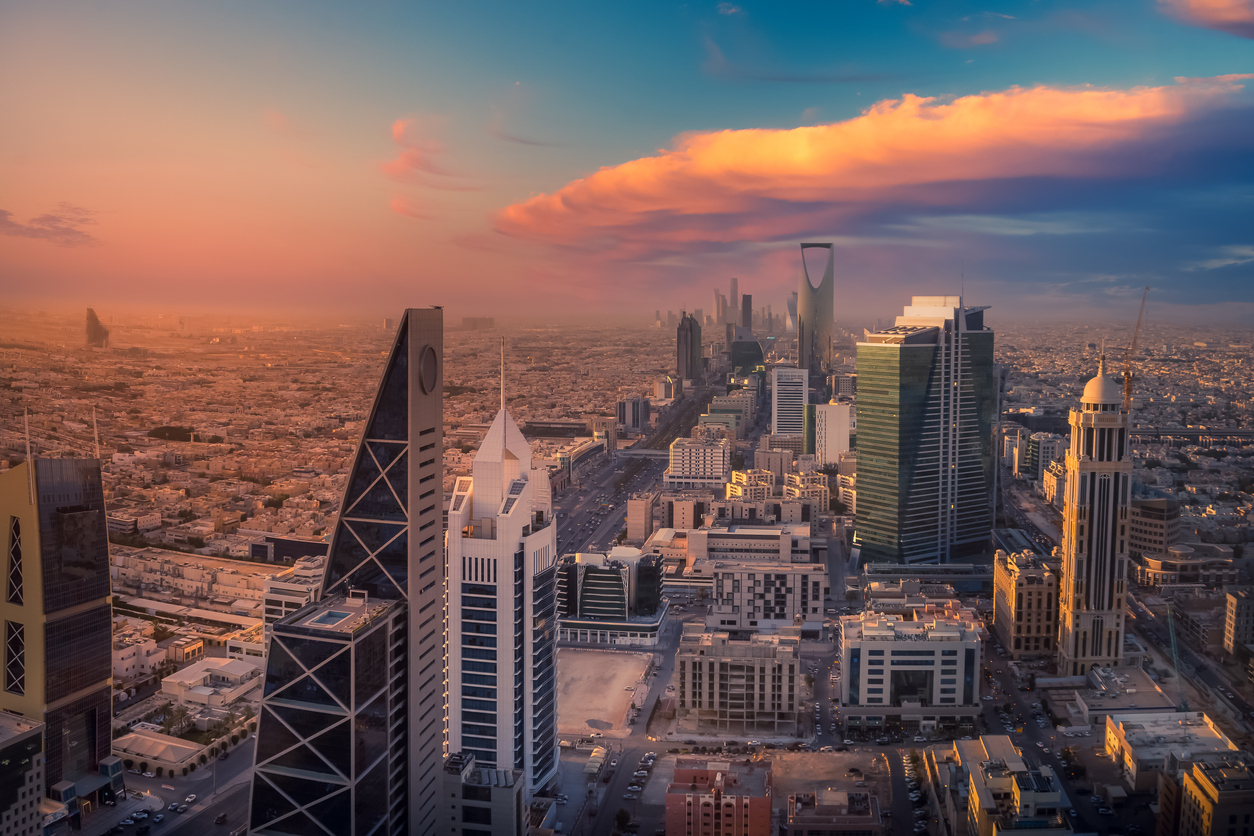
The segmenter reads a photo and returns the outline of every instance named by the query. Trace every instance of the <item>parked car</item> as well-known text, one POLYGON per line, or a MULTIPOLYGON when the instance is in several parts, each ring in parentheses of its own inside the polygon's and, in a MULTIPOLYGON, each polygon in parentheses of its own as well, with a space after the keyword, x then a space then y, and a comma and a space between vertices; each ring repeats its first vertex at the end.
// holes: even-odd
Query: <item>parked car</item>
POLYGON ((189 794, 185 799, 185 803, 189 804, 189 805, 195 802, 197 798, 197 794, 189 794))

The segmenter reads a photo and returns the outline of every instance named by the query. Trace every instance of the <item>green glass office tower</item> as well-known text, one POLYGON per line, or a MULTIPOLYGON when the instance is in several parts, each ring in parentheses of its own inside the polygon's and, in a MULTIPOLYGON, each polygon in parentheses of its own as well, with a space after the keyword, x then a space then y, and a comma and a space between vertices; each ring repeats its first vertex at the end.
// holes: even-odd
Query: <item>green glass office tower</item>
POLYGON ((943 562, 984 551, 989 540, 992 519, 991 490, 995 462, 992 434, 997 409, 993 371, 993 332, 983 326, 983 308, 962 307, 959 297, 915 297, 893 328, 870 334, 857 347, 858 394, 857 403, 858 448, 856 532, 864 562, 943 562))

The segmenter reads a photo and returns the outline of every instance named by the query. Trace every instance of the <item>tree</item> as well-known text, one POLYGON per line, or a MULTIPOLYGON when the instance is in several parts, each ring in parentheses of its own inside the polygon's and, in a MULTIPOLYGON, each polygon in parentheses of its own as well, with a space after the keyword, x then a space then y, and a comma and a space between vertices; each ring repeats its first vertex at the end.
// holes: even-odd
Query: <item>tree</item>
POLYGON ((207 758, 205 754, 203 752, 199 757, 199 762, 202 766, 203 765, 207 762, 207 758))
POLYGON ((188 774, 188 767, 182 767, 182 774, 185 778, 188 774))
POLYGON ((615 815, 615 824, 618 829, 621 830, 627 827, 632 818, 630 812, 623 808, 620 808, 615 815))
POLYGON ((124 767, 128 770, 132 768, 134 763, 133 759, 124 759, 124 767))
POLYGON ((237 745, 240 739, 238 734, 232 734, 230 739, 232 745, 237 745))
POLYGON ((257 728, 257 724, 255 721, 249 723, 248 727, 249 731, 255 732, 257 728))
POLYGON ((162 777, 164 773, 164 767, 160 766, 157 766, 155 772, 157 777, 162 777))
POLYGON ((146 761, 142 761, 139 767, 141 772, 148 772, 148 765, 146 761))

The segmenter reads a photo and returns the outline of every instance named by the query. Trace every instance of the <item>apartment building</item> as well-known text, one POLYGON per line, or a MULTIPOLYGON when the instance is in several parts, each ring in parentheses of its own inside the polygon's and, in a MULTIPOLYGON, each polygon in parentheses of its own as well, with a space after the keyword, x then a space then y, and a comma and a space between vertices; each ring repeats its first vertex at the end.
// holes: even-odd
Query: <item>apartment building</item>
POLYGON ((676 655, 677 713, 679 728, 685 731, 743 735, 791 736, 796 733, 799 719, 798 707, 801 684, 800 631, 788 627, 769 635, 756 634, 745 640, 733 639, 727 632, 706 632, 699 624, 685 624, 676 655))
POLYGON ((822 628, 824 600, 830 593, 830 579, 824 565, 754 561, 711 561, 710 572, 713 582, 711 611, 706 620, 707 628, 721 632, 773 630, 800 622, 804 633, 816 637, 822 628))
POLYGON ((762 502, 775 493, 775 474, 769 470, 750 469, 731 472, 731 480, 726 486, 726 499, 737 499, 755 502, 762 502))
POLYGON ((1003 646, 1013 659, 1051 655, 1056 650, 1058 600, 1058 579, 1036 554, 1030 552, 1010 553, 1000 550, 995 553, 994 568, 994 630, 1003 646))
POLYGON ((664 474, 663 485, 669 489, 694 489, 707 488, 722 493, 724 485, 731 479, 731 458, 732 446, 726 439, 704 442, 686 438, 677 438, 670 446, 669 465, 664 474))
POLYGON ((677 762, 673 780, 667 787, 665 801, 665 832, 672 836, 771 836, 772 775, 770 768, 744 761, 718 761, 681 757, 677 762))

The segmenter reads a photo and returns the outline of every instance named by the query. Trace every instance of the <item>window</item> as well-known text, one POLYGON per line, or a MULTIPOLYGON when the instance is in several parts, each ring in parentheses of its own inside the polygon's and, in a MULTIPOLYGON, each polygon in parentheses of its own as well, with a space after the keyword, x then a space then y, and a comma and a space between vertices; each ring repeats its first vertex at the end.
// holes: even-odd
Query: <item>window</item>
POLYGON ((6 600, 10 603, 19 605, 23 604, 23 582, 20 520, 16 517, 12 517, 10 524, 10 534, 8 550, 8 564, 6 600))
POLYGON ((24 627, 21 623, 5 621, 5 630, 4 690, 19 695, 25 695, 25 662, 24 627))

